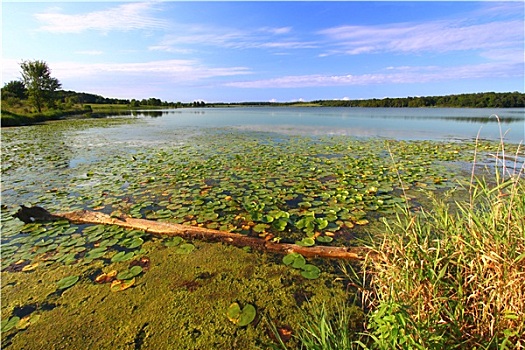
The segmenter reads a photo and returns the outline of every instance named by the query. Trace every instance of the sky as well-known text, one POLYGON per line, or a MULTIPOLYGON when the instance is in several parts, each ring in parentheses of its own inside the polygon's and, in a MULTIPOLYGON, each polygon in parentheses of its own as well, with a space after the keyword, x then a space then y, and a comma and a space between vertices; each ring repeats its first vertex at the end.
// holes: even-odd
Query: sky
POLYGON ((95 1, 43 2, 2 0, 2 84, 20 79, 20 62, 28 60, 44 60, 64 89, 126 99, 159 98, 164 101, 244 102, 249 101, 309 101, 323 99, 358 99, 417 96, 430 96, 494 91, 499 92, 524 91, 524 39, 525 3, 521 1, 420 1, 391 1, 283 2, 279 1, 183 2, 176 1, 116 2, 95 1))

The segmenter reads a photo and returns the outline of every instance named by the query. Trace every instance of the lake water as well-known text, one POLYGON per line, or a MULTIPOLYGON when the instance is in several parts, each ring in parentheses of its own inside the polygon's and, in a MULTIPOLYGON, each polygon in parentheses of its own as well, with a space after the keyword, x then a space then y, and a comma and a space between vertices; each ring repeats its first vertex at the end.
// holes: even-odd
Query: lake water
MULTIPOLYGON (((203 108, 134 112, 135 116, 144 117, 145 124, 142 128, 124 127, 125 135, 145 139, 152 137, 158 139, 159 133, 164 135, 182 128, 203 128, 229 127, 242 130, 308 135, 343 135, 361 137, 379 137, 406 140, 472 140, 479 134, 482 139, 500 140, 500 126, 506 142, 519 143, 525 139, 525 109, 470 109, 448 108, 355 108, 275 107, 253 107, 251 108, 203 108)), ((118 137, 118 130, 113 130, 114 135, 118 137)))

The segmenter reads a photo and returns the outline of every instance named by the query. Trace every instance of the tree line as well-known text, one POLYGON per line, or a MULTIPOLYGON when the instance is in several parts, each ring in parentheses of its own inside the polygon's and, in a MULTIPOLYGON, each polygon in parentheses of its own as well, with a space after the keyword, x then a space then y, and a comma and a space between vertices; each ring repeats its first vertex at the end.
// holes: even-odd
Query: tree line
POLYGON ((472 93, 460 94, 441 96, 430 96, 397 98, 371 99, 363 100, 320 100, 311 102, 322 106, 333 107, 450 107, 473 108, 508 108, 525 107, 525 93, 515 92, 508 92, 498 93, 494 92, 472 93))

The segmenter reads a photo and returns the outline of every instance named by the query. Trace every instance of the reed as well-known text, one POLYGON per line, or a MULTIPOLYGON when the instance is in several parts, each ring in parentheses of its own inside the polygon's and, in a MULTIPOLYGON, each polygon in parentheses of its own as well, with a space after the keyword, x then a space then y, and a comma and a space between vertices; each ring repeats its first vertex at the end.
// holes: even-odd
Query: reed
POLYGON ((490 184, 486 179, 473 174, 467 189, 470 195, 468 201, 454 201, 433 197, 431 209, 415 213, 404 207, 393 222, 385 221, 386 233, 379 244, 373 248, 379 258, 367 262, 365 271, 370 280, 368 299, 374 310, 369 316, 363 347, 384 349, 403 348, 439 349, 447 348, 516 349, 525 348, 525 186, 523 180, 524 168, 516 163, 509 169, 502 143, 495 157, 494 180, 490 184))

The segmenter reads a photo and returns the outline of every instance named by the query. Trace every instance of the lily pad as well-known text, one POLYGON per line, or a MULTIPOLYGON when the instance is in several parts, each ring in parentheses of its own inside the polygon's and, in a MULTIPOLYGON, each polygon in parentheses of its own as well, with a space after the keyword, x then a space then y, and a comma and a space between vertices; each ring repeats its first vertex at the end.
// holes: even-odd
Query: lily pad
POLYGON ((134 252, 129 252, 121 251, 116 254, 111 258, 111 262, 120 262, 129 260, 133 258, 134 254, 134 252))
POLYGON ((329 243, 333 241, 333 238, 329 236, 319 236, 315 239, 319 242, 324 243, 329 243))
POLYGON ((144 241, 143 240, 142 238, 138 237, 134 237, 132 238, 128 238, 123 241, 122 242, 121 244, 125 247, 129 249, 133 249, 138 247, 142 245, 144 241))
POLYGON ((302 268, 306 263, 305 259, 301 254, 297 253, 293 253, 286 255, 282 260, 285 265, 298 269, 302 268))
POLYGON ((57 282, 58 289, 62 290, 65 289, 66 289, 74 285, 79 280, 79 276, 78 276, 72 275, 74 276, 69 276, 64 278, 57 282))
POLYGON ((181 237, 177 236, 170 239, 164 241, 164 245, 167 247, 171 247, 180 245, 185 240, 181 237))
POLYGON ((118 280, 128 280, 133 278, 138 275, 142 273, 143 270, 141 266, 135 265, 137 266, 134 266, 129 269, 122 271, 119 273, 116 276, 118 280))
POLYGON ((116 270, 112 270, 112 271, 107 273, 103 273, 99 275, 95 278, 95 282, 98 283, 102 284, 103 283, 107 283, 111 282, 116 279, 117 272, 116 270))
POLYGON ((110 288, 111 292, 116 292, 123 291, 130 288, 131 287, 135 284, 136 280, 135 278, 131 278, 133 279, 125 280, 114 280, 111 285, 110 288))
POLYGON ((315 266, 310 264, 307 264, 303 266, 302 267, 301 275, 306 278, 309 279, 315 279, 319 277, 321 272, 319 268, 315 266))
POLYGON ((241 311, 240 305, 235 302, 230 305, 227 311, 227 316, 230 321, 240 327, 246 326, 252 322, 255 318, 256 314, 256 310, 254 306, 250 304, 246 304, 241 311))
POLYGON ((193 244, 189 243, 184 243, 177 247, 177 248, 175 251, 176 254, 190 254, 194 249, 195 251, 195 247, 193 244))
POLYGON ((10 330, 16 326, 20 320, 21 319, 17 316, 15 316, 1 321, 1 333, 6 332, 10 330))
POLYGON ((305 238, 300 241, 296 241, 295 244, 298 244, 296 245, 307 247, 315 245, 315 239, 311 237, 306 237, 308 238, 305 238))
POLYGON ((16 328, 20 330, 26 329, 27 328, 31 325, 36 323, 40 319, 41 315, 37 314, 32 314, 34 315, 29 315, 21 319, 20 320, 16 325, 16 328))

